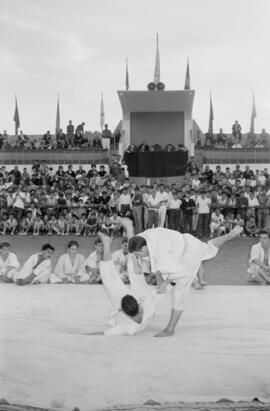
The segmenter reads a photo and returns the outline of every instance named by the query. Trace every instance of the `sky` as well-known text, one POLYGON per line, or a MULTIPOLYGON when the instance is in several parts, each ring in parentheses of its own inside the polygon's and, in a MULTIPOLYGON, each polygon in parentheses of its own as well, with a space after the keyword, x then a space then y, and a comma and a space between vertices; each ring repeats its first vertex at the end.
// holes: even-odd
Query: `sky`
POLYGON ((84 121, 86 130, 99 130, 101 91, 104 97, 105 121, 113 131, 123 115, 116 91, 125 89, 125 58, 129 61, 130 90, 145 90, 149 82, 153 81, 157 31, 159 35, 161 78, 168 90, 181 90, 184 86, 187 56, 190 62, 191 88, 195 90, 193 117, 203 131, 207 131, 209 118, 209 94, 211 90, 214 113, 214 132, 222 126, 225 132, 230 132, 232 125, 237 118, 245 131, 249 131, 252 105, 252 94, 254 90, 257 115, 255 122, 255 131, 259 133, 263 127, 270 132, 270 0, 265 0, 146 0, 0 0, 0 133, 5 128, 10 135, 14 133, 13 119, 16 93, 17 95, 21 126, 25 134, 42 134, 47 130, 55 131, 57 96, 60 95, 61 128, 65 129, 69 119, 76 125, 84 121))

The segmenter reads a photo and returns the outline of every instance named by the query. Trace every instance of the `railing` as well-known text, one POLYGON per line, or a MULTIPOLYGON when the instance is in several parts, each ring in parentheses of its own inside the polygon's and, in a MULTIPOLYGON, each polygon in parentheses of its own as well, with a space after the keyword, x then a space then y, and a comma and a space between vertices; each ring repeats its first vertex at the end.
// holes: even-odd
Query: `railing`
POLYGON ((219 149, 212 148, 210 149, 195 149, 195 155, 198 165, 209 164, 230 164, 266 163, 270 163, 270 150, 266 148, 242 148, 236 149, 223 148, 219 149))
POLYGON ((108 162, 110 155, 110 151, 106 150, 94 149, 90 149, 84 148, 86 149, 58 150, 60 149, 48 150, 20 150, 16 149, 0 150, 0 163, 4 165, 5 164, 31 164, 36 160, 40 161, 44 161, 51 164, 79 164, 81 163, 86 164, 94 162, 108 162))

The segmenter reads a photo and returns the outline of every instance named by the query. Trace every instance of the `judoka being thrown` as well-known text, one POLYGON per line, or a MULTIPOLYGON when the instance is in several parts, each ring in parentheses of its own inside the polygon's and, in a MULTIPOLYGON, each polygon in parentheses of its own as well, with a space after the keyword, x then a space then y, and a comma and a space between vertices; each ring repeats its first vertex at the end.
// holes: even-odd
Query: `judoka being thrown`
POLYGON ((203 261, 212 258, 217 254, 218 248, 241 233, 243 228, 237 225, 230 233, 211 240, 206 243, 201 241, 189 234, 182 234, 176 231, 163 228, 156 228, 147 230, 137 236, 130 238, 129 243, 129 251, 131 255, 128 266, 128 273, 130 277, 131 287, 130 291, 120 280, 115 282, 116 278, 112 273, 113 265, 107 265, 110 258, 110 240, 102 235, 102 240, 106 249, 106 263, 100 266, 103 284, 115 308, 121 311, 123 316, 114 317, 113 328, 104 334, 126 334, 131 335, 141 331, 147 326, 154 316, 158 293, 166 292, 167 286, 171 296, 171 313, 169 321, 165 329, 156 335, 156 337, 172 336, 183 311, 185 301, 192 283, 203 261), (149 285, 150 291, 145 293, 145 287, 141 287, 145 278, 140 270, 140 258, 149 257, 152 271, 156 276, 158 287, 154 290, 149 285), (133 283, 136 277, 140 279, 139 284, 133 283))

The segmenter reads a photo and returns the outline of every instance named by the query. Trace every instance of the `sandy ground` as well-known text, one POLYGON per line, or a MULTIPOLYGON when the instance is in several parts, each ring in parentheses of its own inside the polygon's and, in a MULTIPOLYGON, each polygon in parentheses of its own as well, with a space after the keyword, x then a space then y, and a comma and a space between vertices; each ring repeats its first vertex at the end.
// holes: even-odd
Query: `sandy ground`
POLYGON ((135 337, 107 337, 87 334, 105 329, 107 315, 110 307, 102 286, 47 285, 22 287, 1 283, 0 288, 1 320, 0 325, 1 368, 0 381, 1 395, 11 403, 30 404, 34 406, 71 409, 76 406, 85 411, 114 406, 118 404, 142 404, 151 398, 159 402, 196 401, 216 401, 222 397, 238 400, 250 400, 254 397, 270 402, 270 289, 266 287, 222 286, 210 286, 203 291, 192 290, 181 322, 174 337, 162 339, 153 338, 153 334, 161 329, 167 322, 169 306, 169 296, 163 296, 158 307, 157 314, 151 326, 135 337))

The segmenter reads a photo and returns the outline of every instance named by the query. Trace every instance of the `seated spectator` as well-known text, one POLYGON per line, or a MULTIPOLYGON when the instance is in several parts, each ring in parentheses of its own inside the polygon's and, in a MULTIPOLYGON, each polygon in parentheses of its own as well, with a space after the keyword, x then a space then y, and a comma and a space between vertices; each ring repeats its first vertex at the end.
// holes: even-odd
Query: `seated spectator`
POLYGON ((171 151, 175 151, 175 147, 171 144, 167 144, 169 145, 165 146, 165 151, 170 152, 171 151))
POLYGON ((259 243, 252 246, 250 254, 248 273, 248 280, 256 283, 262 285, 270 285, 270 248, 269 233, 266 231, 261 231, 259 234, 259 243))
POLYGON ((269 135, 264 128, 263 130, 262 128, 261 134, 259 136, 259 142, 265 147, 269 147, 269 143, 270 143, 269 139, 269 135))
POLYGON ((81 283, 81 274, 83 270, 84 266, 84 257, 78 253, 79 245, 77 241, 70 241, 67 245, 67 253, 60 256, 55 267, 55 274, 59 280, 56 282, 67 283, 81 283))
POLYGON ((209 132, 205 133, 205 147, 207 148, 211 148, 215 146, 215 137, 213 133, 208 131, 209 132))
POLYGON ((95 251, 93 251, 85 261, 84 263, 84 267, 82 273, 87 275, 88 277, 88 283, 91 284, 96 284, 101 283, 100 270, 100 262, 102 261, 103 257, 103 245, 100 239, 96 239, 95 242, 95 251))
POLYGON ((39 233, 44 233, 45 228, 45 224, 41 216, 42 215, 37 215, 37 216, 34 222, 33 229, 33 234, 34 236, 38 236, 41 234, 39 233))
POLYGON ((7 234, 13 235, 15 234, 18 226, 18 222, 14 215, 15 214, 10 214, 8 218, 9 219, 4 220, 3 229, 2 234, 5 235, 9 235, 7 234))
POLYGON ((227 137, 227 135, 223 133, 223 129, 221 128, 220 127, 219 132, 216 136, 216 138, 218 145, 222 147, 226 147, 227 137))
POLYGON ((87 219, 88 231, 90 237, 92 236, 96 236, 97 232, 97 221, 98 213, 94 210, 90 212, 87 219))
POLYGON ((138 150, 140 152, 148 152, 149 150, 149 145, 145 144, 147 143, 143 143, 139 145, 138 150))
POLYGON ((60 129, 58 133, 56 135, 56 148, 59 149, 63 149, 67 148, 67 138, 65 134, 64 134, 62 129, 60 129))
MULTIPOLYGON (((238 225, 242 227, 244 227, 244 220, 241 216, 241 213, 237 213, 236 216, 233 221, 233 227, 237 225, 238 225)), ((240 234, 243 235, 243 233, 240 234)))
POLYGON ((88 143, 88 140, 84 135, 82 130, 77 130, 74 136, 74 147, 77 148, 86 147, 88 143))
POLYGON ((249 217, 246 223, 245 228, 246 235, 250 237, 256 237, 258 235, 259 231, 256 224, 255 217, 251 216, 252 217, 249 217))
POLYGON ((210 230, 210 238, 214 238, 214 236, 220 236, 222 232, 223 234, 225 231, 224 221, 224 217, 221 213, 219 208, 216 208, 212 214, 211 213, 210 230))
POLYGON ((241 148, 242 148, 242 146, 239 142, 239 140, 235 138, 231 147, 232 148, 238 148, 236 149, 241 148))
POLYGON ((43 145, 43 148, 48 149, 46 148, 51 148, 52 142, 52 137, 49 130, 47 130, 47 132, 43 135, 41 143, 42 141, 43 145))
POLYGON ((0 283, 2 282, 6 283, 15 282, 15 281, 17 277, 20 266, 18 259, 16 255, 10 251, 11 247, 9 243, 7 242, 3 242, 1 243, 0 244, 0 283))
POLYGON ((175 151, 180 151, 187 152, 188 150, 183 144, 179 144, 175 147, 175 151))
POLYGON ((102 149, 102 142, 100 138, 98 138, 100 137, 96 135, 93 140, 92 142, 93 148, 98 149, 102 149))
POLYGON ((51 275, 51 258, 54 252, 54 247, 49 244, 44 244, 39 252, 34 254, 28 258, 21 269, 18 274, 17 284, 20 285, 35 284, 46 283, 50 281, 51 275))
POLYGON ((112 255, 112 259, 119 273, 119 275, 122 280, 125 284, 129 283, 129 278, 127 270, 128 259, 129 255, 128 248, 128 242, 127 238, 123 238, 120 249, 113 252, 112 255))
POLYGON ((17 137, 16 144, 17 148, 22 149, 24 148, 26 143, 27 143, 29 139, 27 135, 24 134, 22 130, 21 130, 19 135, 17 137))

